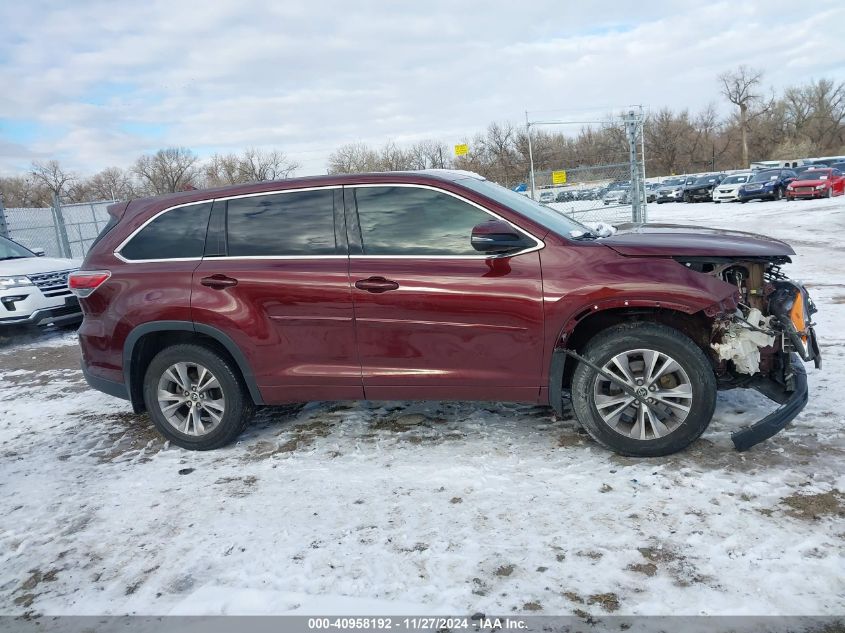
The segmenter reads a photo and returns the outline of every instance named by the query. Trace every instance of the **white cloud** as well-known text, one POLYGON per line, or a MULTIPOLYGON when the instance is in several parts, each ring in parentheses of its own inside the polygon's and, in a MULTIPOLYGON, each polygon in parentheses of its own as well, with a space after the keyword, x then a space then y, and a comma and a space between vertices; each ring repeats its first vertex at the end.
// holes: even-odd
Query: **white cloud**
POLYGON ((0 84, 7 87, 0 102, 0 118, 37 122, 41 128, 32 141, 4 142, 0 170, 24 167, 34 155, 53 155, 84 172, 130 161, 140 153, 164 144, 189 146, 205 152, 250 146, 279 146, 304 164, 303 172, 319 173, 331 148, 357 139, 375 143, 433 136, 449 141, 467 136, 493 120, 522 120, 524 109, 601 114, 633 103, 696 109, 719 99, 716 75, 741 63, 765 68, 767 81, 777 87, 826 76, 845 80, 845 50, 840 44, 845 12, 836 2, 815 2, 811 11, 783 1, 709 4, 604 2, 599 18, 589 6, 546 0, 527 6, 493 2, 400 4, 385 2, 254 3, 232 0, 200 3, 169 1, 130 4, 84 1, 66 4, 4 3, 0 8, 0 84))

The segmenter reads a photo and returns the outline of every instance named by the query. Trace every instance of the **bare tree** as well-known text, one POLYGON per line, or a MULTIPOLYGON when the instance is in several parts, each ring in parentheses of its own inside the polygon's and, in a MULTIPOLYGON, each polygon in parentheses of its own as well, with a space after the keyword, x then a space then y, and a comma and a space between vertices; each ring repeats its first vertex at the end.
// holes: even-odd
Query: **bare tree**
POLYGON ((249 147, 240 154, 214 154, 204 168, 207 182, 210 186, 228 185, 233 184, 265 181, 288 178, 300 167, 298 163, 289 159, 283 152, 276 150, 264 151, 249 147))
POLYGON ((109 167, 91 177, 87 182, 89 188, 93 199, 100 200, 128 200, 132 198, 136 195, 135 189, 130 174, 118 167, 109 167))
POLYGON ((407 151, 407 156, 409 160, 409 169, 416 170, 438 168, 440 169, 447 168, 449 164, 449 151, 447 147, 444 143, 433 140, 422 140, 410 146, 407 151))
POLYGON ((233 153, 228 154, 214 154, 204 166, 204 170, 206 181, 209 186, 221 186, 235 184, 242 182, 241 178, 240 163, 238 156, 233 153))
POLYGON ((32 163, 31 168, 31 174, 34 179, 42 184, 51 194, 57 198, 67 193, 70 184, 78 178, 74 175, 64 170, 56 159, 42 162, 38 161, 32 163))
POLYGON ((352 143, 341 146, 329 155, 328 160, 328 172, 331 174, 354 173, 358 172, 375 171, 379 169, 379 158, 378 153, 364 143, 352 143))
POLYGON ((4 207, 49 207, 52 203, 52 194, 43 183, 32 177, 13 176, 5 178, 0 178, 0 194, 2 194, 4 207))
POLYGON ((741 64, 736 70, 723 73, 718 77, 722 86, 721 91, 724 97, 739 108, 739 126, 741 137, 741 158, 743 166, 747 167, 749 163, 748 156, 748 143, 749 121, 766 107, 760 107, 764 99, 760 91, 760 86, 763 75, 762 71, 741 64))
POLYGON ((264 151, 253 148, 248 148, 241 154, 239 162, 239 170, 243 182, 254 182, 289 178, 301 165, 287 157, 283 152, 276 150, 264 151))
POLYGON ((845 83, 836 84, 829 79, 821 79, 803 86, 786 89, 783 99, 787 120, 794 135, 801 138, 793 140, 800 145, 800 140, 807 140, 812 147, 811 151, 819 153, 836 152, 845 144, 845 83))
POLYGON ((152 194, 160 194, 177 192, 196 186, 201 172, 197 166, 198 158, 190 149, 180 147, 162 149, 151 155, 145 155, 138 158, 131 169, 141 180, 146 191, 152 194))

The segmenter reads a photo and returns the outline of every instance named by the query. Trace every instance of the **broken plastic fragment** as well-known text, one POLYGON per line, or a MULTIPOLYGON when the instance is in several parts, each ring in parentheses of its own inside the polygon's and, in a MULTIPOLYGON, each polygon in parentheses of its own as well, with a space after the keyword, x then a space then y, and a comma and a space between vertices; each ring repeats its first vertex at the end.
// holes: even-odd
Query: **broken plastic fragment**
MULTIPOLYGON (((752 330, 741 321, 734 321, 724 331, 722 343, 715 343, 711 345, 721 360, 729 360, 733 362, 738 373, 752 375, 759 371, 760 357, 760 348, 771 345, 774 341, 775 337, 758 330, 752 330)), ((771 317, 764 317, 758 309, 751 309, 744 320, 753 326, 762 330, 769 330, 771 317)))

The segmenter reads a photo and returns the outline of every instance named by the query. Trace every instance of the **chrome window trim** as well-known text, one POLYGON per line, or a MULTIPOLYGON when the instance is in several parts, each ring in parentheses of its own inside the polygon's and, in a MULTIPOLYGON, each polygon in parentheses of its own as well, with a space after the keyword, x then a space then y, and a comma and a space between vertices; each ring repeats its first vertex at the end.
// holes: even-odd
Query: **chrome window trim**
MULTIPOLYGON (((411 183, 363 183, 359 184, 346 185, 347 188, 399 187, 428 189, 451 196, 484 212, 496 219, 506 223, 519 232, 535 241, 536 245, 514 253, 498 254, 458 255, 373 255, 361 254, 349 255, 350 259, 425 259, 448 260, 483 260, 518 256, 540 250, 545 247, 545 243, 539 238, 485 207, 456 193, 431 185, 411 183)), ((354 210, 357 214, 357 199, 354 210)))
POLYGON ((124 263, 150 263, 196 261, 207 259, 221 260, 226 259, 301 259, 306 258, 310 259, 325 258, 347 258, 347 255, 281 256, 210 257, 168 258, 142 259, 126 259, 120 252, 129 242, 149 224, 160 216, 172 210, 187 206, 225 201, 244 198, 318 190, 332 190, 342 188, 344 185, 327 185, 323 186, 313 186, 279 190, 275 190, 228 196, 215 197, 174 205, 158 212, 146 220, 116 247, 112 254, 124 263))
POLYGON ((131 264, 214 260, 215 261, 248 260, 308 260, 331 259, 390 259, 483 260, 518 256, 541 250, 546 244, 539 238, 481 205, 458 194, 432 185, 412 183, 387 183, 367 183, 343 185, 331 185, 315 186, 215 197, 178 204, 161 210, 146 220, 116 247, 113 253, 116 258, 125 263, 131 264), (253 197, 319 190, 330 190, 348 188, 371 188, 374 187, 398 187, 427 189, 449 195, 486 213, 498 220, 505 222, 522 234, 538 243, 534 246, 514 253, 486 255, 482 253, 474 255, 310 255, 262 256, 235 256, 140 259, 126 259, 120 252, 132 239, 158 217, 172 210, 188 206, 253 197))

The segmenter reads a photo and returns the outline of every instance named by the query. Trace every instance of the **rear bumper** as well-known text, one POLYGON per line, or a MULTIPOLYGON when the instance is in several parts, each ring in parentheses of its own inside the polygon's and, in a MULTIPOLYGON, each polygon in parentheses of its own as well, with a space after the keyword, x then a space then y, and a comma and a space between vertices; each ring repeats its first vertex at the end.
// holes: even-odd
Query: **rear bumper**
POLYGON ((82 366, 82 372, 86 381, 92 388, 118 398, 129 400, 129 394, 125 384, 112 381, 93 375, 89 372, 83 359, 82 366))
POLYGON ((737 451, 745 451, 773 436, 789 424, 804 408, 808 402, 808 386, 806 372, 802 362, 794 352, 790 357, 790 376, 791 390, 786 390, 772 381, 766 381, 752 386, 761 393, 771 399, 783 405, 761 420, 746 428, 733 433, 731 437, 737 451))

